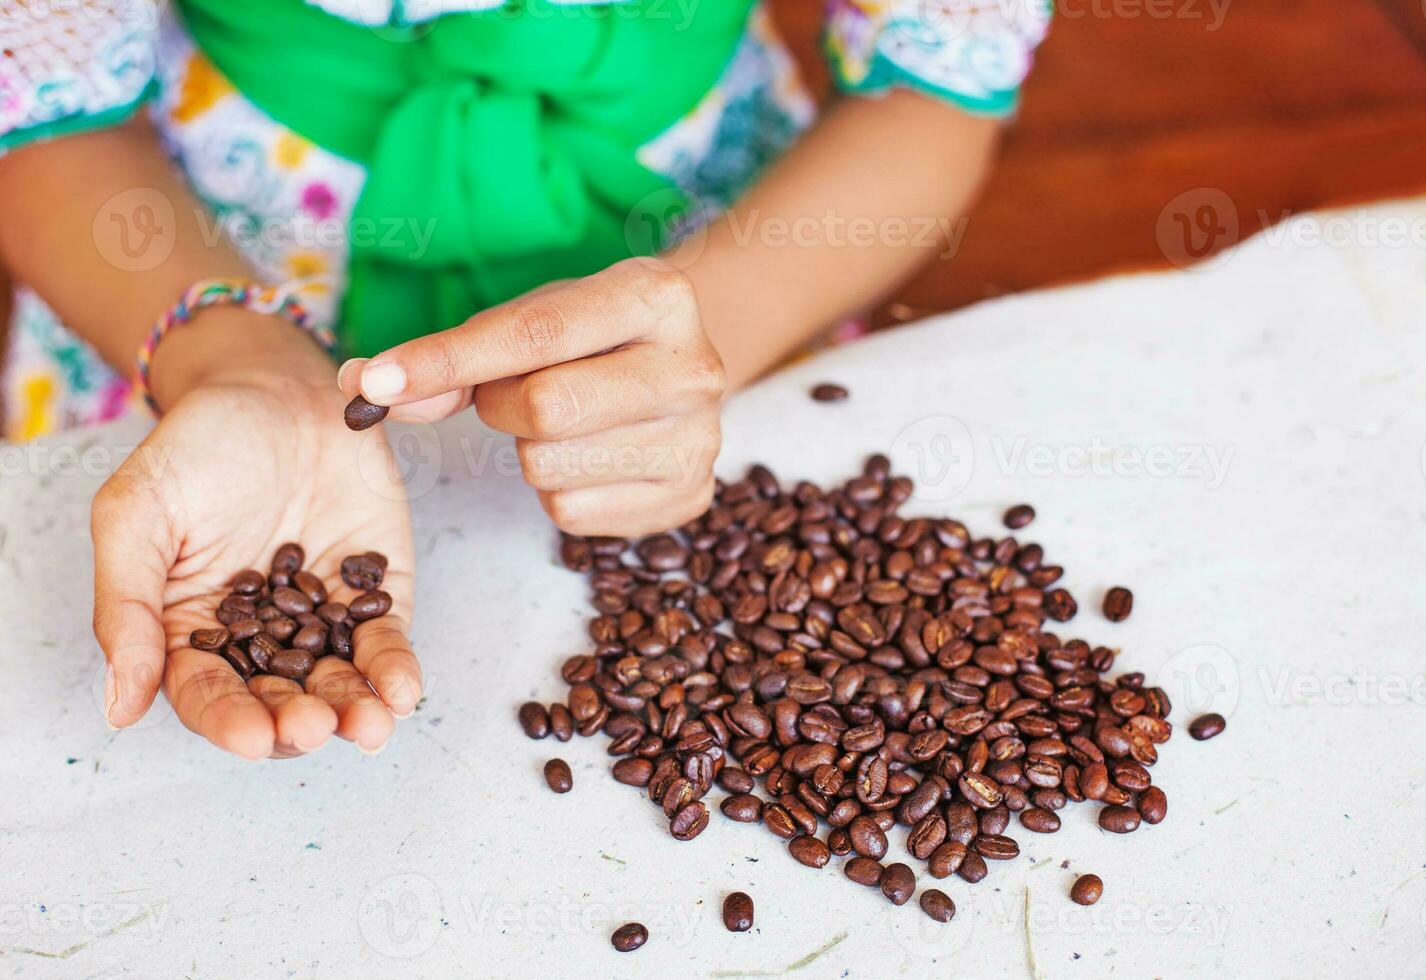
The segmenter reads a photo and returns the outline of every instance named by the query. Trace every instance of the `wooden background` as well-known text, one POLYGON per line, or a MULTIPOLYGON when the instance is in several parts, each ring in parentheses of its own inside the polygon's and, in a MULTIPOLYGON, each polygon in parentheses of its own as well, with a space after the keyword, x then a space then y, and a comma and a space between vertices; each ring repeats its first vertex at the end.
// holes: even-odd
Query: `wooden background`
MULTIPOLYGON (((1227 0, 1216 19, 1207 0, 1056 0, 1057 13, 1026 88, 1022 113, 1005 140, 1000 160, 953 259, 934 262, 888 304, 892 319, 959 307, 986 297, 1133 268, 1155 267, 1234 242, 1295 211, 1426 191, 1426 0, 1227 0), (1214 207, 1204 232, 1188 243, 1173 237, 1175 211, 1194 223, 1206 203, 1214 207), (1147 10, 1167 11, 1174 17, 1150 17, 1147 10)), ((772 0, 774 13, 818 92, 826 93, 826 75, 817 54, 818 0, 772 0)))

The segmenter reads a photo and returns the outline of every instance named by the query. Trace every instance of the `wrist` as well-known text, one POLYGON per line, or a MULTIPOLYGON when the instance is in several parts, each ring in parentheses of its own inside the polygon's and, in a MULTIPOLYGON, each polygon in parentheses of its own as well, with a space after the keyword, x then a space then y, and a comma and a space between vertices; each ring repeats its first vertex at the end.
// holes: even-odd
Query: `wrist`
POLYGON ((308 333, 280 315, 254 311, 237 306, 215 306, 198 312, 191 322, 170 329, 155 349, 149 375, 150 392, 159 408, 165 411, 190 391, 215 384, 275 382, 335 390, 335 365, 308 333))

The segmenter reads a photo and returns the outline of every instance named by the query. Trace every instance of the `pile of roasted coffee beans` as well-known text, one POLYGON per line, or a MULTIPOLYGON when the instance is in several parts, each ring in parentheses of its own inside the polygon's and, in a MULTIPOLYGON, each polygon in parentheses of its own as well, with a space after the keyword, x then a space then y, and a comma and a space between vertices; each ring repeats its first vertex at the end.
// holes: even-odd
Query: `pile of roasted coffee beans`
MULTIPOLYGON (((680 841, 698 836, 710 817, 705 798, 716 785, 727 792, 719 807, 731 821, 763 824, 803 864, 817 869, 842 856, 844 876, 902 905, 916 892, 916 873, 906 863, 886 863, 889 831, 904 827, 906 850, 934 878, 985 879, 991 862, 1016 858, 1021 848, 1009 831, 1013 817, 1029 833, 1055 833, 1068 802, 1094 801, 1102 829, 1122 834, 1163 819, 1168 802, 1149 774, 1171 732, 1168 697, 1136 672, 1108 678, 1118 651, 1062 636, 1047 627, 1072 619, 1079 607, 1038 544, 1010 537, 977 539, 957 520, 900 516, 914 486, 879 455, 868 460, 861 475, 830 491, 804 481, 786 490, 766 467, 756 466, 739 482, 720 486, 710 511, 677 531, 639 540, 564 537, 561 561, 590 577, 597 616, 588 625, 593 648, 563 663, 568 705, 522 705, 519 720, 530 737, 607 734, 615 779, 645 789, 680 841), (555 728, 555 712, 568 716, 562 733, 555 728)), ((943 922, 955 914, 951 899, 932 888, 919 901, 926 914, 943 922)), ((1019 504, 1004 515, 1007 526, 1023 529, 1034 517, 1033 508, 1019 504)), ((1127 602, 1114 598, 1111 610, 1127 615, 1127 602)))
POLYGON ((215 616, 220 626, 192 631, 189 644, 196 649, 220 654, 244 680, 258 674, 271 674, 298 681, 305 679, 320 657, 329 655, 352 660, 352 632, 358 623, 384 615, 391 609, 392 597, 381 588, 388 560, 376 551, 348 557, 341 562, 340 573, 344 584, 360 592, 349 604, 332 600, 321 578, 303 569, 306 553, 298 543, 285 543, 277 549, 267 576, 256 570, 244 570, 232 578, 229 594, 220 602, 215 616))

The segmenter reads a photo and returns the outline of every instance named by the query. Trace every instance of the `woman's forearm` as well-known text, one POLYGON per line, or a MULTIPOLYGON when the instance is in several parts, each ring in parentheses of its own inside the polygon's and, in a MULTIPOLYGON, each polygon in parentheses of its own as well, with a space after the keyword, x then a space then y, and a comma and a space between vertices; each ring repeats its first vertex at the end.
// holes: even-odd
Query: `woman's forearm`
POLYGON ((706 328, 722 356, 733 388, 747 384, 826 326, 875 302, 953 239, 987 169, 1000 125, 994 120, 976 118, 912 92, 900 90, 882 99, 849 99, 838 104, 726 214, 670 254, 692 279, 706 328))
MULTIPOLYGON (((133 370, 134 357, 156 318, 169 308, 189 285, 202 278, 251 276, 246 263, 219 234, 164 153, 148 120, 137 118, 121 126, 22 148, 0 158, 0 262, 13 280, 33 288, 69 327, 94 346, 105 360, 125 374, 133 370)), ((155 354, 151 376, 155 396, 164 407, 215 371, 267 364, 275 370, 323 371, 324 357, 310 339, 276 318, 234 309, 213 309, 164 340, 155 354)))

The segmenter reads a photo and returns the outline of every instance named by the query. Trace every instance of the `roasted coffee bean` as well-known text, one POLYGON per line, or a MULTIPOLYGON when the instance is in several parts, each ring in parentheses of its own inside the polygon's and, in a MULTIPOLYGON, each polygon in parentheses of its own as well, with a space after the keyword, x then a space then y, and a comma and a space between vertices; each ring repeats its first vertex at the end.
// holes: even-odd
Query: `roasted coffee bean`
POLYGON ((315 665, 315 660, 311 653, 303 650, 289 649, 280 652, 271 658, 267 669, 269 673, 292 680, 303 680, 311 671, 315 665))
POLYGON ((567 762, 557 757, 546 762, 544 766, 544 777, 550 789, 556 793, 562 794, 569 792, 572 787, 572 773, 567 762))
POLYGON ((1059 622, 1066 622, 1075 616, 1077 612, 1077 603, 1070 592, 1062 588, 1058 588, 1045 593, 1044 604, 1044 610, 1049 617, 1059 622))
POLYGON ((996 781, 979 772, 966 772, 958 779, 958 786, 966 801, 978 809, 988 809, 999 805, 1004 798, 1004 793, 996 781))
POLYGON ((306 594, 295 588, 288 586, 284 586, 273 590, 272 597, 273 604, 283 613, 291 618, 300 614, 312 612, 314 605, 306 594))
POLYGON ((799 833, 800 829, 784 807, 779 804, 768 804, 763 806, 762 817, 764 825, 777 836, 786 839, 790 839, 799 833))
POLYGON ((307 596, 314 609, 327 601, 327 591, 325 585, 319 577, 305 570, 299 570, 291 575, 292 587, 297 589, 307 596))
POLYGON ((920 908, 930 917, 937 922, 948 922, 954 917, 956 909, 954 903, 949 896, 937 889, 925 889, 919 897, 920 908))
POLYGON ((865 857, 854 857, 847 860, 843 867, 845 877, 858 884, 869 886, 878 886, 883 874, 883 867, 878 861, 865 857))
POLYGON ((255 667, 252 661, 240 646, 229 644, 221 650, 220 654, 238 674, 245 681, 254 675, 255 667))
POLYGON ((928 860, 928 871, 933 877, 944 878, 956 872, 965 858, 968 850, 966 844, 956 840, 948 840, 933 851, 928 860))
POLYGON ((670 822, 670 833, 676 839, 682 841, 691 840, 701 834, 706 827, 709 819, 707 806, 698 800, 685 806, 674 815, 670 822))
POLYGON ((1106 592, 1103 603, 1103 612, 1107 619, 1113 622, 1120 622, 1128 618, 1132 610, 1133 602, 1133 594, 1129 589, 1116 586, 1106 592))
POLYGON ((754 920, 754 905, 750 896, 743 892, 731 892, 725 897, 722 908, 722 917, 726 929, 731 932, 746 932, 752 927, 754 920))
POLYGON ((1008 827, 1010 819, 1010 812, 1008 807, 1002 805, 983 811, 979 815, 979 832, 987 834, 1000 834, 1008 827))
POLYGON ((309 625, 299 630, 290 641, 293 648, 306 651, 316 656, 320 656, 327 646, 328 630, 316 625, 309 625))
POLYGON ((911 868, 903 863, 898 862, 886 866, 881 875, 879 886, 884 896, 896 906, 904 905, 911 898, 915 891, 915 875, 911 868))
POLYGON ((385 559, 374 553, 350 556, 341 561, 340 573, 343 583, 360 592, 368 592, 379 588, 383 584, 386 567, 385 559))
POLYGON ((803 865, 817 869, 824 868, 830 859, 830 851, 827 845, 817 837, 809 835, 799 835, 788 842, 788 850, 797 861, 803 865))
POLYGON ((716 779, 718 785, 725 790, 734 794, 746 794, 751 792, 755 786, 755 781, 751 775, 741 768, 733 766, 724 766, 718 773, 716 779))
POLYGON ((1163 790, 1155 786, 1151 786, 1140 794, 1138 801, 1138 810, 1144 823, 1155 825, 1161 822, 1167 814, 1167 798, 1163 790))
POLYGON ((1101 809, 1098 816, 1099 827, 1107 831, 1118 834, 1126 834, 1135 830, 1139 827, 1141 819, 1139 812, 1127 806, 1119 805, 1111 805, 1101 809))
POLYGON ((1025 828, 1036 833, 1054 833, 1060 829, 1061 823, 1059 816, 1051 810, 1038 808, 1031 808, 1023 811, 1019 816, 1020 821, 1025 828))
POLYGON ((974 851, 987 859, 998 860, 1008 860, 1018 856, 1020 852, 1018 844, 1014 839, 1003 835, 993 834, 980 834, 971 845, 974 851))
POLYGON ((945 840, 947 828, 944 818, 938 813, 933 812, 926 816, 914 826, 907 838, 907 849, 916 859, 927 860, 945 840))
POLYGON ((982 855, 975 850, 968 850, 963 860, 956 871, 957 876, 970 883, 977 883, 985 878, 988 874, 988 868, 982 855))
POLYGON ((1214 737, 1222 732, 1226 726, 1226 722, 1222 714, 1210 713, 1196 718, 1190 723, 1189 730, 1191 736, 1196 740, 1203 741, 1214 737))
POLYGON ((542 739, 550 735, 550 717, 545 707, 537 702, 530 701, 521 705, 518 712, 518 720, 527 737, 534 739, 542 739))
POLYGON ((231 632, 225 628, 195 629, 190 635, 190 645, 193 649, 210 652, 216 652, 224 648, 231 641, 231 632))
POLYGON ((611 937, 611 943, 618 952, 630 952, 638 949, 646 943, 649 937, 649 932, 645 926, 636 922, 631 922, 623 925, 614 931, 611 937))
POLYGON ((280 614, 278 616, 264 623, 264 632, 279 642, 286 642, 296 633, 299 627, 296 621, 286 615, 280 614))
POLYGON ((1036 513, 1033 507, 1027 504, 1018 504, 1008 509, 1003 516, 1003 521, 1006 527, 1013 529, 1019 529, 1025 527, 1034 520, 1036 513))
POLYGON ((339 622, 331 626, 328 636, 328 646, 333 656, 349 661, 353 659, 354 652, 351 627, 345 622, 339 622))
POLYGON ((821 383, 814 386, 811 390, 811 397, 815 400, 821 402, 828 402, 844 400, 848 397, 849 393, 845 387, 832 383, 821 383))
POLYGON ((654 764, 646 758, 631 757, 618 760, 613 766, 612 771, 615 779, 623 784, 639 787, 647 786, 653 773, 654 764))
MULTIPOLYGON (((550 705, 549 712, 551 733, 561 742, 567 742, 573 737, 574 725, 572 715, 564 704, 556 702, 550 705)), ((333 638, 335 638, 337 627, 333 628, 333 638)), ((335 641, 333 647, 335 653, 335 641)))
POLYGON ((1076 903, 1083 906, 1091 906, 1098 902, 1103 893, 1103 882, 1098 875, 1090 873, 1079 876, 1075 881, 1070 891, 1070 897, 1076 903))
POLYGON ((389 407, 374 405, 366 400, 362 395, 358 394, 347 404, 344 410, 344 421, 347 427, 354 431, 363 431, 372 427, 381 422, 389 414, 389 407))
POLYGON ((349 605, 349 616, 358 623, 385 615, 392 608, 392 597, 383 590, 373 590, 365 592, 353 599, 349 605))
POLYGON ((305 552, 299 544, 289 542, 279 546, 274 555, 270 568, 272 573, 290 576, 301 568, 305 560, 305 552))
POLYGON ((245 570, 235 575, 230 584, 232 591, 238 594, 250 597, 257 596, 267 584, 265 577, 259 572, 255 570, 245 570))
POLYGON ((888 840, 883 830, 869 816, 857 816, 847 827, 849 836, 853 849, 861 856, 879 860, 885 856, 888 848, 888 840))
POLYGON ((763 803, 759 798, 750 794, 735 794, 724 799, 719 806, 724 815, 737 822, 748 823, 755 823, 763 819, 763 803))

